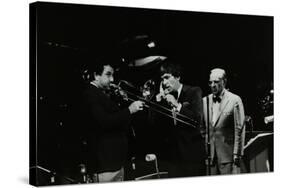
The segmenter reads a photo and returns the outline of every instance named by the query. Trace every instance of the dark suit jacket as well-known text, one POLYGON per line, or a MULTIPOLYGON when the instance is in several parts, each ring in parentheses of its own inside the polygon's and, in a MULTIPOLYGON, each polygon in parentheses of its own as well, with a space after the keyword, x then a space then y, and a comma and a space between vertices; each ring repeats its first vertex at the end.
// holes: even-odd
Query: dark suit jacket
POLYGON ((87 140, 88 146, 88 157, 89 164, 93 164, 95 167, 97 172, 114 171, 120 169, 124 164, 127 156, 128 144, 127 131, 128 133, 128 127, 130 120, 130 113, 128 108, 121 110, 116 103, 111 100, 106 94, 96 87, 91 85, 84 93, 87 115, 85 123, 86 125, 85 132, 87 140))
MULTIPOLYGON (((214 125, 212 125, 212 119, 213 111, 212 113, 213 98, 212 94, 208 95, 209 99, 209 117, 210 135, 211 155, 211 159, 214 159, 215 152, 219 163, 227 163, 233 161, 233 153, 242 156, 243 154, 243 150, 245 138, 245 131, 244 120, 245 118, 243 105, 242 101, 240 97, 226 90, 220 103, 220 109, 218 117, 215 121, 214 125)), ((204 120, 205 124, 208 122, 207 117, 207 108, 206 97, 203 98, 204 114, 204 120)))
POLYGON ((179 113, 189 117, 200 123, 196 124, 196 128, 191 127, 182 123, 178 122, 176 126, 174 125, 171 126, 172 133, 170 139, 171 146, 172 150, 172 160, 176 162, 183 162, 192 164, 197 163, 202 163, 205 159, 206 155, 205 152, 204 141, 202 136, 200 132, 200 125, 202 121, 203 112, 202 97, 202 92, 200 88, 191 86, 183 85, 183 87, 179 97, 177 101, 183 105, 179 113))

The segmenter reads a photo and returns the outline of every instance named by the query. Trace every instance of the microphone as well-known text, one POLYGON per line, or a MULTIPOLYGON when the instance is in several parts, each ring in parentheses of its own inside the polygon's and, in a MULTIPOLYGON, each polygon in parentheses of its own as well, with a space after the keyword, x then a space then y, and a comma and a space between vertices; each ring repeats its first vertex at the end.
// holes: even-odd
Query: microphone
POLYGON ((87 174, 87 172, 85 164, 79 164, 80 172, 82 176, 82 182, 85 183, 87 182, 86 172, 87 174))
POLYGON ((145 156, 145 160, 148 162, 153 161, 157 159, 155 154, 148 154, 145 156))
POLYGON ((154 161, 156 173, 158 178, 160 178, 160 175, 158 165, 157 158, 155 154, 148 154, 145 156, 145 160, 148 162, 154 161))
POLYGON ((136 170, 136 166, 135 162, 136 158, 134 157, 131 158, 132 168, 134 170, 136 170))
POLYGON ((267 124, 273 122, 274 122, 274 117, 275 116, 272 115, 264 117, 264 121, 266 125, 267 124))

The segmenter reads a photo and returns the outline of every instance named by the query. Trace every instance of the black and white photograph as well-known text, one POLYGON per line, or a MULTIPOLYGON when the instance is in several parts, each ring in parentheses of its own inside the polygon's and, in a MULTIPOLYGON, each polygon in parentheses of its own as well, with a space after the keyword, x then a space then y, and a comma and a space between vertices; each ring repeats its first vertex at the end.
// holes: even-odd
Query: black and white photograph
POLYGON ((108 0, 101 1, 49 0, 4 3, 0 11, 2 51, 1 60, 1 123, 1 185, 18 187, 43 186, 56 187, 60 186, 85 187, 93 186, 132 187, 184 187, 188 186, 229 187, 263 187, 273 185, 278 178, 279 166, 278 87, 278 35, 279 18, 276 3, 259 1, 253 4, 249 0, 228 3, 217 0, 212 3, 206 2, 158 1, 147 2, 139 0, 133 2, 108 0))
POLYGON ((274 171, 273 154, 274 117, 273 112, 273 17, 269 15, 250 15, 141 8, 131 8, 111 6, 40 2, 30 3, 30 183, 37 186, 50 185, 96 183, 207 176, 213 176, 274 171))

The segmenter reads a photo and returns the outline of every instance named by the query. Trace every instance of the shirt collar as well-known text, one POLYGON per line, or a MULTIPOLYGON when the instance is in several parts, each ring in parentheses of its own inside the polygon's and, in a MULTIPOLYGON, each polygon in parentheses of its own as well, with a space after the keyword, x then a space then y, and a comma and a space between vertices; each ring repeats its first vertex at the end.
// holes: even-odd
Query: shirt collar
POLYGON ((218 98, 222 99, 225 93, 225 90, 227 89, 224 88, 219 96, 216 97, 220 97, 218 98))
POLYGON ((95 86, 95 87, 99 88, 96 83, 92 81, 91 83, 90 81, 90 84, 95 86))

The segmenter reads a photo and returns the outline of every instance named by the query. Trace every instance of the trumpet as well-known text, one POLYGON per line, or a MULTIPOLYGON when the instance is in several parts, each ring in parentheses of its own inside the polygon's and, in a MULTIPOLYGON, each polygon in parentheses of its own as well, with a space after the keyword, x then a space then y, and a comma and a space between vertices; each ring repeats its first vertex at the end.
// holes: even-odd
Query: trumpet
POLYGON ((132 84, 124 80, 120 80, 118 84, 111 84, 110 86, 112 90, 113 88, 115 94, 120 95, 122 99, 128 102, 133 102, 139 100, 143 102, 144 102, 144 107, 153 111, 157 113, 159 113, 167 117, 174 119, 174 121, 177 121, 182 123, 187 126, 195 128, 199 126, 201 124, 195 120, 189 117, 174 111, 164 106, 150 100, 153 98, 153 92, 154 94, 156 92, 145 90, 147 91, 141 91, 136 87, 132 84), (129 87, 132 90, 136 91, 140 94, 139 95, 134 93, 128 90, 129 87), (152 94, 152 96, 145 95, 143 94, 149 94, 147 93, 152 94), (140 93, 141 94, 143 95, 141 97, 140 93))

